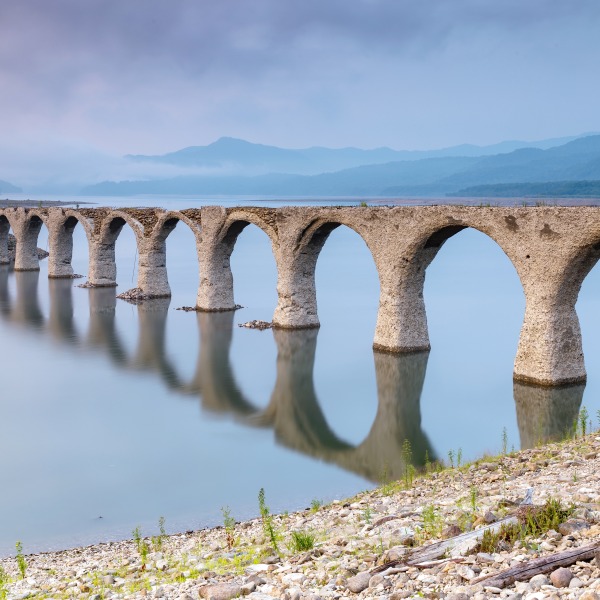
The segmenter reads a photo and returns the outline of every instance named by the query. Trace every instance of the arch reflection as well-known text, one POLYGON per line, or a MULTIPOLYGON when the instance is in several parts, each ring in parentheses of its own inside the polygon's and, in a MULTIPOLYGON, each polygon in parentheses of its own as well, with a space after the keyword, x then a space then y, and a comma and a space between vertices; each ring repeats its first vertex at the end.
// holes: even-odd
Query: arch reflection
POLYGON ((581 384, 559 387, 542 387, 529 385, 515 381, 513 387, 521 445, 522 449, 531 448, 542 443, 562 440, 569 435, 578 416, 582 401, 585 385, 581 384))
MULTIPOLYGON (((136 306, 139 327, 135 351, 128 352, 120 335, 116 315, 115 288, 92 288, 79 293, 88 295, 89 319, 86 334, 79 333, 74 319, 73 280, 50 279, 48 284, 50 306, 47 320, 41 310, 38 295, 39 271, 13 272, 11 265, 0 265, 0 316, 6 323, 29 327, 67 344, 108 354, 116 367, 158 376, 168 388, 183 395, 198 398, 204 411, 231 416, 246 426, 273 428, 277 443, 300 453, 338 466, 372 481, 401 478, 404 471, 402 446, 406 439, 411 443, 413 462, 416 466, 423 464, 426 453, 432 461, 436 459, 433 447, 422 427, 420 403, 429 353, 400 354, 374 353, 378 406, 376 415, 368 434, 360 444, 354 445, 336 435, 326 419, 314 386, 314 368, 318 336, 318 329, 292 330, 276 329, 272 331, 277 350, 276 380, 266 409, 259 409, 250 402, 237 382, 230 359, 235 312, 212 313, 200 312, 187 316, 195 320, 200 341, 194 374, 190 381, 184 381, 165 349, 170 302, 168 298, 150 300, 136 306), (13 276, 15 293, 12 299, 10 282, 13 276)), ((562 438, 569 432, 581 406, 584 385, 555 388, 542 388, 514 382, 514 397, 522 448, 562 438)))

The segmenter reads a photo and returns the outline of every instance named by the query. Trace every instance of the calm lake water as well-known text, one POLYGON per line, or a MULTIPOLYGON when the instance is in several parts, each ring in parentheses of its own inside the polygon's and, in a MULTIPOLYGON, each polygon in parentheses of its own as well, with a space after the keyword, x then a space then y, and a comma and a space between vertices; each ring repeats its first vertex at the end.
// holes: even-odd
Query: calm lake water
MULTIPOLYGON (((307 507, 313 499, 325 501, 345 497, 402 474, 404 440, 409 439, 415 464, 460 453, 464 461, 501 448, 504 429, 510 451, 565 434, 583 402, 595 422, 600 403, 600 349, 599 334, 600 268, 595 268, 586 279, 578 302, 588 374, 587 386, 548 391, 513 384, 512 370, 524 308, 524 297, 514 268, 495 242, 475 230, 465 230, 448 241, 427 271, 425 293, 432 349, 430 353, 394 357, 371 350, 380 288, 373 261, 360 236, 343 226, 332 232, 316 265, 320 329, 316 331, 258 331, 236 326, 251 319, 271 320, 276 303, 276 267, 267 236, 253 225, 242 231, 232 256, 236 301, 245 307, 235 313, 205 314, 174 310, 194 303, 199 279, 193 234, 181 222, 168 239, 168 272, 173 294, 171 301, 157 300, 136 307, 114 297, 136 284, 136 253, 133 233, 126 227, 117 242, 118 289, 78 289, 82 280, 48 280, 46 260, 38 273, 14 273, 9 266, 0 267, 1 406, 0 469, 3 484, 0 499, 0 556, 13 553, 15 540, 21 540, 27 553, 131 536, 132 529, 139 525, 145 535, 157 533, 159 516, 165 516, 168 531, 194 529, 222 522, 221 507, 229 506, 236 519, 256 516, 258 489, 265 488, 268 505, 276 512, 307 507)), ((75 231, 74 269, 80 274, 87 273, 87 244, 80 226, 75 231)), ((168 205, 180 208, 200 203, 173 198, 168 205)), ((111 198, 108 204, 143 204, 111 198)), ((47 246, 46 230, 41 231, 39 246, 47 246)))

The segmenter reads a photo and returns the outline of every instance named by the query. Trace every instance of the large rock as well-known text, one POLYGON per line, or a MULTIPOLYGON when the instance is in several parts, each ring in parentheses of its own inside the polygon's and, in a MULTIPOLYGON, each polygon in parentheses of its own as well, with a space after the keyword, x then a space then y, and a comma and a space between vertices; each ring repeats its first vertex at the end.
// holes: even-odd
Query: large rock
POLYGON ((552 572, 550 576, 550 580, 553 585, 558 588, 564 587, 568 587, 573 577, 572 572, 567 568, 561 567, 552 572))
POLYGON ((366 572, 362 572, 353 577, 349 578, 347 582, 347 586, 348 590, 354 593, 359 593, 367 588, 369 584, 371 577, 370 573, 366 572))
POLYGON ((242 594, 242 589, 240 585, 228 583, 208 585, 201 588, 199 592, 201 597, 207 600, 230 600, 239 596, 242 594))

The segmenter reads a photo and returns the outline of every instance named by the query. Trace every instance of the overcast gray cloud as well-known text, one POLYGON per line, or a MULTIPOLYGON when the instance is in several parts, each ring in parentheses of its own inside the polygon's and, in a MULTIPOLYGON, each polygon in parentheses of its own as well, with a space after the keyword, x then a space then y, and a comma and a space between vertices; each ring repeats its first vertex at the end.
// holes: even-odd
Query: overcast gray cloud
POLYGON ((0 5, 0 124, 4 138, 36 140, 42 145, 62 138, 116 152, 163 152, 186 145, 208 143, 223 134, 292 147, 314 144, 426 148, 464 142, 489 143, 503 139, 550 137, 600 129, 597 105, 600 58, 600 1, 591 0, 305 0, 8 0, 0 5))

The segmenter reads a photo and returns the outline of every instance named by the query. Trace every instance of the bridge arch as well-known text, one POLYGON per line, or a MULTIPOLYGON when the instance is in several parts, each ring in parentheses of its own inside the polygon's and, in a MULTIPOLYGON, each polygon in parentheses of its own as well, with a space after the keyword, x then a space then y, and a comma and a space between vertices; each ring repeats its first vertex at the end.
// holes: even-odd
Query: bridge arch
POLYGON ((202 240, 199 246, 200 272, 200 282, 197 299, 198 310, 211 311, 235 310, 236 306, 234 299, 233 278, 231 267, 231 257, 240 235, 249 225, 254 225, 267 236, 270 244, 271 253, 277 258, 278 238, 276 227, 260 214, 266 212, 260 209, 225 209, 221 207, 205 207, 203 212, 202 240))
POLYGON ((507 257, 515 269, 522 287, 524 287, 524 266, 522 258, 514 251, 514 244, 509 243, 506 238, 506 230, 486 224, 484 215, 473 215, 464 215, 468 218, 455 218, 426 213, 412 232, 411 225, 415 217, 409 213, 408 218, 400 221, 400 233, 395 236, 398 241, 398 250, 391 258, 379 249, 381 286, 380 307, 375 334, 374 349, 396 352, 415 352, 426 351, 431 348, 427 323, 426 310, 423 292, 427 269, 447 241, 466 229, 473 229, 484 235, 497 245, 507 257))
POLYGON ((377 257, 369 234, 351 214, 334 210, 325 212, 322 216, 312 214, 296 229, 288 232, 285 240, 279 243, 276 252, 278 271, 278 304, 273 319, 274 325, 280 328, 293 329, 319 327, 320 323, 318 315, 315 275, 319 256, 332 232, 340 227, 345 227, 353 231, 365 243, 378 270, 377 257))
POLYGON ((117 287, 117 270, 115 250, 116 243, 125 225, 129 225, 134 234, 137 253, 139 254, 140 244, 144 234, 144 227, 141 222, 125 211, 115 211, 111 210, 100 216, 100 220, 95 225, 95 234, 89 248, 90 260, 88 279, 89 284, 95 287, 117 287))
MULTIPOLYGON (((39 271, 38 238, 40 232, 44 224, 49 232, 48 221, 48 213, 47 209, 32 209, 14 208, 12 209, 5 209, 2 213, 8 222, 16 239, 15 258, 15 271, 39 271)), ((6 242, 8 239, 8 231, 5 221, 3 227, 6 237, 6 242)), ((4 242, 0 242, 3 246, 4 242)))
POLYGON ((88 252, 92 242, 93 230, 93 224, 80 211, 69 209, 62 209, 58 211, 49 212, 48 224, 49 228, 49 239, 48 276, 53 279, 64 278, 71 279, 74 274, 72 263, 73 257, 73 236, 76 228, 79 224, 84 233, 87 242, 88 252))

